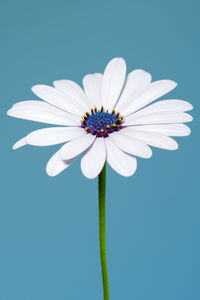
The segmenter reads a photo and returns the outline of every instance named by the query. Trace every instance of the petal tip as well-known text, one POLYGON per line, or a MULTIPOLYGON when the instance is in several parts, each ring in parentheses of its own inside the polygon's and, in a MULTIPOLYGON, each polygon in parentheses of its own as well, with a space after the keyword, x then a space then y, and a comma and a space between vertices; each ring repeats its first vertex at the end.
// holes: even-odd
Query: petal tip
POLYGON ((185 113, 186 119, 185 123, 186 122, 192 122, 194 118, 192 117, 194 116, 189 115, 191 114, 185 113))
POLYGON ((192 104, 188 102, 188 110, 193 110, 194 108, 192 104))
POLYGON ((34 93, 34 90, 38 88, 38 86, 41 86, 37 84, 37 85, 32 86, 31 89, 34 93))
POLYGON ((86 178, 91 180, 96 178, 97 176, 98 175, 92 176, 94 175, 90 175, 83 173, 83 170, 82 172, 83 174, 86 178))
POLYGON ((46 171, 47 175, 51 177, 55 177, 55 176, 59 174, 56 172, 55 171, 52 167, 52 163, 51 165, 52 161, 51 162, 52 157, 47 164, 46 167, 46 171))
POLYGON ((148 152, 147 150, 146 155, 144 158, 148 159, 151 158, 153 153, 152 154, 152 150, 149 146, 148 148, 148 152))
POLYGON ((127 174, 124 173, 122 176, 125 177, 130 177, 134 175, 137 169, 137 165, 136 163, 136 168, 130 172, 125 173, 127 174))
POLYGON ((178 150, 178 146, 179 147, 177 142, 175 142, 173 148, 172 146, 172 150, 178 150))
POLYGON ((37 95, 38 92, 40 92, 41 88, 45 87, 45 85, 39 84, 32 86, 31 89, 32 92, 37 95))
POLYGON ((27 145, 25 138, 23 138, 19 140, 13 145, 12 149, 15 150, 24 146, 27 145))
POLYGON ((120 63, 125 65, 126 67, 126 63, 124 58, 122 57, 115 57, 113 58, 109 61, 107 66, 114 63, 120 63))
POLYGON ((49 177, 54 177, 58 174, 53 173, 50 169, 49 171, 46 167, 46 172, 49 177))
POLYGON ((191 134, 191 130, 188 126, 186 133, 186 136, 189 136, 191 134))
POLYGON ((12 116, 12 108, 8 110, 7 113, 8 116, 12 116))

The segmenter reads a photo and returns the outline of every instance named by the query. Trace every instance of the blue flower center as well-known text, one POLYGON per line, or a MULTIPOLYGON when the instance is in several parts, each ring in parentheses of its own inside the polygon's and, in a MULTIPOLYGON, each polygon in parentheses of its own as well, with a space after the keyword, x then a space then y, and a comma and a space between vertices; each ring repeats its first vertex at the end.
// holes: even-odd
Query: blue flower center
POLYGON ((90 110, 90 113, 86 112, 82 119, 81 123, 81 127, 85 129, 87 132, 97 136, 98 137, 106 137, 113 132, 118 131, 122 128, 123 120, 123 116, 120 116, 120 113, 113 110, 111 114, 107 111, 105 111, 103 106, 98 110, 95 105, 95 107, 90 110))

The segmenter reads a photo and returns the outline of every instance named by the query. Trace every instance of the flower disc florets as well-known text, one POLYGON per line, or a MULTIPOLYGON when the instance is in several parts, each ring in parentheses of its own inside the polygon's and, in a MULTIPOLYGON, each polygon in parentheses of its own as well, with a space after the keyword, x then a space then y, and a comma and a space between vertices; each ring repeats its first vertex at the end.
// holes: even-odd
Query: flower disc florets
POLYGON ((98 137, 108 137, 109 134, 115 131, 119 131, 122 127, 123 121, 123 115, 122 117, 118 111, 117 114, 115 110, 113 110, 111 114, 107 111, 105 111, 103 106, 98 110, 96 106, 90 110, 90 113, 86 112, 81 121, 81 127, 85 129, 87 132, 97 136, 98 137))

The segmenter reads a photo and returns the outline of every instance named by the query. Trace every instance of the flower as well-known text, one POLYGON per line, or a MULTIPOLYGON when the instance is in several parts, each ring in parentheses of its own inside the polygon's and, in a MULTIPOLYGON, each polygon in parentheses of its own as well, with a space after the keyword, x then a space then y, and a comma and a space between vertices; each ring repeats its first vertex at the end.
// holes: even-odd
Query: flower
POLYGON ((36 146, 46 146, 65 143, 48 161, 46 169, 48 175, 53 176, 57 175, 70 166, 73 161, 82 153, 81 164, 81 169, 86 178, 94 178, 100 174, 106 160, 115 171, 124 176, 132 176, 136 170, 137 164, 136 156, 148 159, 153 155, 150 146, 170 150, 176 150, 179 144, 169 136, 186 136, 190 134, 190 128, 182 123, 193 121, 192 117, 185 112, 193 109, 192 105, 186 101, 173 99, 160 101, 150 104, 155 100, 173 90, 177 85, 173 80, 162 80, 151 82, 151 74, 141 69, 137 69, 126 75, 126 64, 123 58, 114 58, 108 63, 103 74, 98 73, 86 75, 83 79, 84 90, 77 84, 70 80, 58 80, 53 82, 54 87, 43 85, 35 85, 32 89, 33 93, 45 101, 24 101, 14 104, 7 114, 13 117, 51 124, 60 125, 60 127, 51 127, 37 130, 30 133, 15 144, 13 150, 28 144, 36 146))

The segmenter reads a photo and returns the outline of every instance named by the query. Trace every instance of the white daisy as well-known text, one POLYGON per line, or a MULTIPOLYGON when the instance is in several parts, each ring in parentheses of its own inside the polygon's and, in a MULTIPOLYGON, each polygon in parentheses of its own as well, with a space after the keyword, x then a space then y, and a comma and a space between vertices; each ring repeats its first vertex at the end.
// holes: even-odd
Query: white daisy
POLYGON ((136 157, 149 158, 153 155, 150 146, 170 150, 176 150, 179 144, 169 136, 186 136, 190 134, 190 128, 181 123, 192 121, 192 117, 185 112, 193 108, 191 104, 185 101, 176 99, 164 100, 151 104, 155 100, 173 90, 177 84, 171 80, 162 80, 151 82, 151 75, 146 71, 139 69, 133 71, 126 76, 126 64, 123 58, 114 58, 108 64, 103 74, 98 73, 86 75, 83 79, 84 90, 74 82, 69 80, 58 80, 53 83, 54 87, 43 85, 34 85, 31 91, 44 101, 23 101, 16 104, 8 111, 8 116, 61 126, 41 129, 32 132, 17 142, 12 149, 16 149, 27 144, 37 146, 46 146, 65 143, 50 159, 46 168, 48 175, 53 176, 57 175, 70 166, 73 161, 82 153, 81 164, 81 169, 84 175, 89 178, 94 178, 100 174, 106 160, 115 171, 124 176, 132 176, 136 170, 137 164, 136 157))

